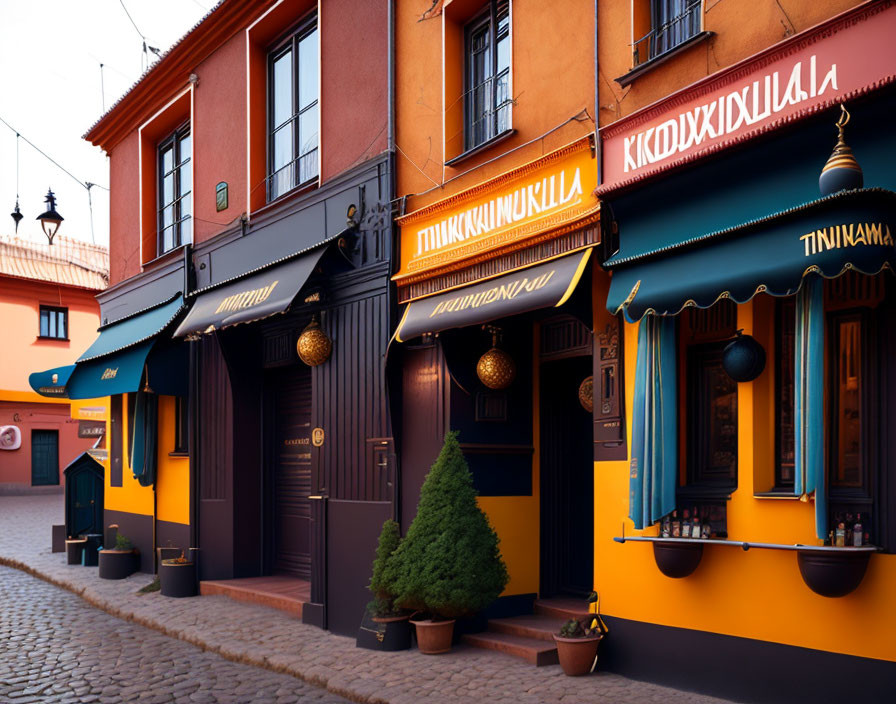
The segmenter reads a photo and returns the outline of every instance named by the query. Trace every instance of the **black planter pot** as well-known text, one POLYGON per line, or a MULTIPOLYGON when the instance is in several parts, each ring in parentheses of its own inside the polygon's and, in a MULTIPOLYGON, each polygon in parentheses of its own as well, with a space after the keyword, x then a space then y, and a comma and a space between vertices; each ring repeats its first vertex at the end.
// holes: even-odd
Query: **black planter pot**
POLYGON ((871 551, 853 551, 845 549, 841 552, 836 550, 824 551, 798 551, 798 564, 803 580, 815 593, 827 597, 842 597, 854 591, 860 584, 865 574, 871 551))
POLYGON ((138 562, 138 556, 135 550, 126 551, 106 549, 99 551, 99 578, 114 580, 126 578, 137 570, 138 562))
POLYGON ((703 545, 699 543, 679 542, 653 542, 655 560, 658 567, 663 574, 671 578, 682 578, 688 576, 694 572, 701 561, 703 549, 703 545))
POLYGON ((408 616, 402 616, 383 618, 373 618, 366 611, 356 639, 356 647, 390 652, 409 649, 411 645, 411 627, 408 616))
POLYGON ((194 562, 174 563, 164 559, 159 566, 159 575, 162 595, 177 598, 193 597, 197 595, 196 570, 194 562))
POLYGON ((65 541, 68 565, 82 565, 83 553, 87 543, 87 539, 71 539, 65 541))

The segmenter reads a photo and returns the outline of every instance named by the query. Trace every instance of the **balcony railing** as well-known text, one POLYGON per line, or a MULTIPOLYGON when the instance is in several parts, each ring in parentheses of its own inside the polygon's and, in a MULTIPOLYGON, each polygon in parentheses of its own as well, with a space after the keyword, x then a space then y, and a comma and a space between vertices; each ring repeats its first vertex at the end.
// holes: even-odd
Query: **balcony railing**
POLYGON ((701 10, 702 0, 692 0, 686 3, 679 0, 655 0, 654 13, 654 26, 649 32, 633 43, 633 65, 636 66, 655 58, 675 48, 700 32, 701 26, 701 10))

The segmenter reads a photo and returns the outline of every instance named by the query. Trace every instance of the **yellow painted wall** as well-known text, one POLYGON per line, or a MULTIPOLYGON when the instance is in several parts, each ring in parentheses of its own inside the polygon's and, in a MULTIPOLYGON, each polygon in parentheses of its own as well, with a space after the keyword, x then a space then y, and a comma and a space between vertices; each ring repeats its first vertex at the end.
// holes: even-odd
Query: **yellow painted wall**
MULTIPOLYGON (((603 613, 616 617, 873 658, 896 661, 896 600, 891 596, 896 580, 896 555, 872 555, 864 581, 854 593, 834 600, 814 594, 801 580, 795 552, 706 545, 701 564, 690 577, 670 579, 658 572, 650 543, 615 543, 614 535, 657 535, 656 526, 638 533, 628 518, 628 462, 595 462, 595 584, 600 593, 603 613)), ((767 490, 772 471, 773 451, 769 417, 773 418, 773 364, 769 364, 758 380, 738 387, 739 485, 728 504, 728 530, 731 539, 757 542, 819 544, 814 532, 814 504, 791 499, 755 499, 752 492, 767 490)), ((738 327, 764 341, 770 342, 771 310, 768 300, 761 297, 738 307, 738 327)), ((625 400, 629 454, 638 325, 625 325, 625 400)), ((595 299, 595 311, 603 303, 595 299)))
POLYGON ((157 516, 158 520, 184 524, 189 524, 190 489, 189 482, 189 456, 169 456, 174 451, 175 435, 175 418, 176 398, 171 396, 162 396, 159 400, 158 476, 156 488, 157 494, 157 516))
MULTIPOLYGON (((128 434, 128 403, 126 395, 122 400, 123 411, 122 416, 123 439, 122 482, 122 487, 112 487, 110 481, 110 474, 107 464, 105 475, 105 509, 145 515, 153 516, 153 487, 143 487, 134 479, 129 460, 129 448, 131 439, 128 434)), ((108 439, 111 438, 111 422, 107 421, 107 448, 111 444, 108 439)))
POLYGON ((535 324, 533 332, 532 378, 533 394, 533 442, 534 448, 532 464, 532 496, 492 497, 479 497, 479 505, 488 517, 500 540, 500 549, 510 575, 510 579, 502 595, 538 593, 540 584, 540 502, 539 377, 538 349, 539 327, 535 324))

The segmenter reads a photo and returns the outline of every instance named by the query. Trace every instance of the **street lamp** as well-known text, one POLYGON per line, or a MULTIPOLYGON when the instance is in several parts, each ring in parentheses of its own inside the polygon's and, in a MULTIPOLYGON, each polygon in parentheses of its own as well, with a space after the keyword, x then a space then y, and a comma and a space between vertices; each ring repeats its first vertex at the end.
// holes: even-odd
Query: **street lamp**
POLYGON ((48 206, 47 210, 36 218, 41 222, 41 226, 51 245, 53 244, 53 240, 64 218, 55 210, 56 200, 52 190, 48 189, 48 193, 44 200, 48 206))

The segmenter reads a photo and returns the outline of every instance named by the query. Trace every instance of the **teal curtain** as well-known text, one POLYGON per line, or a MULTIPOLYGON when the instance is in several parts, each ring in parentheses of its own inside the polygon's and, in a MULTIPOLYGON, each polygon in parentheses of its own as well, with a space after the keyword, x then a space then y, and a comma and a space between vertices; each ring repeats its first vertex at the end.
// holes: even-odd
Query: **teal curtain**
POLYGON ((135 479, 143 486, 150 486, 155 483, 157 466, 158 401, 158 396, 154 393, 143 391, 138 391, 135 406, 135 414, 133 426, 133 434, 130 445, 130 465, 135 479))
POLYGON ((634 397, 632 443, 632 456, 630 468, 630 516, 638 530, 656 522, 675 509, 675 495, 678 482, 677 371, 676 328, 675 318, 649 314, 642 319, 639 327, 634 397))
POLYGON ((815 493, 816 532, 819 539, 828 538, 828 524, 824 456, 824 305, 822 279, 813 273, 806 277, 796 298, 794 403, 795 411, 795 493, 806 501, 811 493, 815 493))

